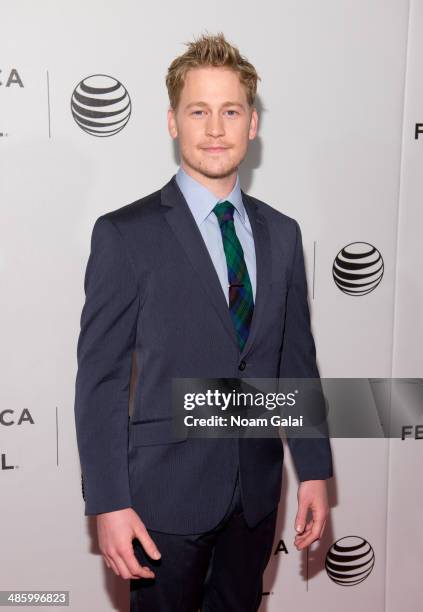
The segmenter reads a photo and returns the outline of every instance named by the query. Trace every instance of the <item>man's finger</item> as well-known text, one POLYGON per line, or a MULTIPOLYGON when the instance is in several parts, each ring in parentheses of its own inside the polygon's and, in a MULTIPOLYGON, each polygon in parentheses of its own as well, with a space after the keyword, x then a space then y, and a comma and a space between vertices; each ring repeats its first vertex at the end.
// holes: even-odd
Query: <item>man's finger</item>
POLYGON ((303 536, 299 536, 297 541, 299 545, 303 548, 307 547, 313 542, 318 539, 321 528, 321 521, 316 520, 313 524, 311 531, 303 536))
POLYGON ((157 560, 161 558, 161 555, 157 547, 144 526, 137 525, 134 530, 136 536, 140 542, 145 552, 153 559, 157 560))
POLYGON ((310 520, 307 524, 302 534, 297 534, 295 538, 296 543, 297 541, 301 541, 306 537, 307 537, 310 532, 312 528, 313 522, 313 520, 310 520))
POLYGON ((319 539, 321 539, 324 531, 325 529, 327 519, 325 519, 319 535, 319 539))
POLYGON ((117 576, 119 576, 119 572, 117 567, 113 560, 110 556, 103 554, 103 556, 106 562, 108 561, 109 565, 113 571, 117 576))
POLYGON ((297 532, 300 533, 304 530, 306 519, 308 507, 306 504, 300 502, 295 520, 294 527, 297 532))
POLYGON ((116 552, 113 557, 113 559, 118 569, 119 574, 122 578, 127 579, 130 577, 130 573, 126 565, 121 557, 116 552))
POLYGON ((138 577, 154 578, 155 575, 153 570, 147 566, 141 566, 132 550, 132 552, 127 552, 123 558, 127 566, 129 571, 131 572, 133 576, 138 577))
POLYGON ((136 573, 132 573, 126 562, 126 558, 120 555, 115 556, 115 560, 119 568, 120 574, 124 579, 137 579, 141 577, 146 578, 154 578, 154 573, 147 567, 143 567, 139 565, 139 569, 136 573))

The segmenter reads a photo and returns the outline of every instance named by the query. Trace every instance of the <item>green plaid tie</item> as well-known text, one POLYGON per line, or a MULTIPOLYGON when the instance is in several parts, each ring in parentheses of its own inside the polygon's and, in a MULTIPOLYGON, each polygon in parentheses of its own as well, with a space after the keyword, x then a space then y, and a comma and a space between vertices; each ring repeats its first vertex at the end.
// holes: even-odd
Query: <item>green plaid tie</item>
POLYGON ((254 306, 252 287, 245 261, 243 250, 235 231, 233 215, 235 209, 232 203, 227 201, 216 204, 213 210, 217 217, 221 230, 225 254, 227 263, 229 287, 229 306, 230 312, 236 331, 240 348, 242 350, 248 337, 254 306))

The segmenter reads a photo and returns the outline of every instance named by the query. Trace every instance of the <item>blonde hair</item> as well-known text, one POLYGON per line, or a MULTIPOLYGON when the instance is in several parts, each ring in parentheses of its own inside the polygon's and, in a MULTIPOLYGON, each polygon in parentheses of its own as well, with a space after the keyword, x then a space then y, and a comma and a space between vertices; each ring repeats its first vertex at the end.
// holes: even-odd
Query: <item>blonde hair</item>
POLYGON ((168 69, 166 82, 171 108, 176 109, 178 105, 186 74, 190 69, 208 66, 229 68, 239 73, 240 80, 245 89, 249 106, 253 107, 257 88, 257 80, 261 80, 252 64, 239 52, 238 48, 227 42, 223 33, 220 32, 216 35, 204 34, 194 41, 185 43, 188 47, 187 51, 173 60, 168 69))

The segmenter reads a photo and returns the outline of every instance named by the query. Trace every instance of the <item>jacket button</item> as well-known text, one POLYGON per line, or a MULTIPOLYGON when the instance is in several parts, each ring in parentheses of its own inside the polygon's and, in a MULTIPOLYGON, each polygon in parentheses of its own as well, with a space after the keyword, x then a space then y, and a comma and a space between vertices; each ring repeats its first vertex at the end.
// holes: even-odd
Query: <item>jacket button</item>
POLYGON ((238 369, 240 370, 244 370, 246 366, 246 362, 244 360, 240 360, 242 361, 239 363, 238 369))

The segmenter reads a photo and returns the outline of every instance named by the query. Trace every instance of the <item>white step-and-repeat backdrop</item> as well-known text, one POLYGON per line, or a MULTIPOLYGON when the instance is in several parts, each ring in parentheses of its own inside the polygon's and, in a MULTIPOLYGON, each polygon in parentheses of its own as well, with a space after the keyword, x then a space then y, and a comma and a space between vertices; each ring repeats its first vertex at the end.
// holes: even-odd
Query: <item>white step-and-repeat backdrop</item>
MULTIPOLYGON (((302 228, 312 321, 322 377, 423 377, 422 185, 423 141, 423 2, 416 0, 286 0, 258 3, 247 0, 217 1, 205 5, 191 0, 153 4, 128 1, 21 1, 2 3, 0 48, 1 356, 0 418, 0 590, 69 590, 72 611, 128 610, 128 584, 107 569, 97 548, 94 518, 84 516, 73 409, 79 319, 84 298, 83 281, 93 223, 97 217, 162 187, 177 169, 178 156, 166 128, 167 95, 164 79, 170 61, 185 50, 184 43, 202 32, 223 32, 255 65, 262 79, 259 88, 260 133, 240 171, 243 189, 298 220, 302 228), (93 75, 119 82, 128 104, 118 130, 97 134, 95 126, 82 125, 72 113, 73 95, 81 81, 93 75), (333 277, 334 260, 372 246, 381 257, 384 272, 371 290, 354 296, 333 277)), ((423 548, 422 430, 415 428, 406 439, 333 439, 335 477, 330 482, 331 515, 322 541, 301 553, 293 546, 297 483, 289 451, 286 447, 283 488, 273 554, 265 574, 262 612, 311 610, 325 612, 418 612, 422 602, 423 548), (351 579, 353 565, 367 569, 358 580, 351 579)))

